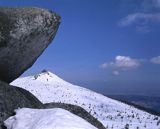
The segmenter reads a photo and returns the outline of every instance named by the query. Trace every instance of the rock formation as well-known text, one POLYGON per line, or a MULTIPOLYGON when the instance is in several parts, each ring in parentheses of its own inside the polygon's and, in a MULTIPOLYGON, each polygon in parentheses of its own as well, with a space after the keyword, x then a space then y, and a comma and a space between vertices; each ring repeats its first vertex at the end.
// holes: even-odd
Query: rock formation
POLYGON ((50 44, 56 33, 58 29, 60 22, 60 16, 59 16, 51 11, 44 9, 37 8, 33 7, 17 8, 9 8, 1 7, 0 10, 0 80, 4 81, 9 83, 10 82, 19 77, 22 73, 33 65, 36 60, 42 53, 46 47, 50 44))
POLYGON ((49 45, 56 34, 60 23, 60 16, 53 12, 45 9, 37 8, 33 7, 17 8, 0 7, 0 129, 4 129, 3 122, 6 119, 10 116, 14 114, 14 110, 18 108, 26 107, 31 108, 44 108, 43 104, 33 95, 29 92, 23 89, 16 87, 11 86, 6 83, 9 83, 20 76, 23 72, 33 65, 36 60, 42 53, 48 45, 49 45))
POLYGON ((2 8, 1 6, 0 11, 0 129, 6 129, 3 123, 6 119, 14 114, 14 110, 20 108, 41 108, 45 109, 52 108, 63 108, 81 117, 95 126, 99 129, 105 129, 105 127, 96 119, 83 109, 77 106, 58 103, 52 103, 44 105, 33 95, 29 92, 21 88, 15 87, 8 84, 9 83, 20 76, 23 72, 32 66, 36 60, 42 53, 48 45, 49 45, 56 34, 60 23, 60 16, 53 12, 45 9, 36 8, 32 7, 20 8, 2 8))
POLYGON ((29 92, 21 88, 15 87, 16 86, 11 86, 6 83, 0 81, 0 129, 1 129, 2 124, 3 126, 3 121, 9 117, 10 116, 14 114, 14 110, 20 108, 24 107, 33 108, 43 108, 43 104, 35 97, 29 92))

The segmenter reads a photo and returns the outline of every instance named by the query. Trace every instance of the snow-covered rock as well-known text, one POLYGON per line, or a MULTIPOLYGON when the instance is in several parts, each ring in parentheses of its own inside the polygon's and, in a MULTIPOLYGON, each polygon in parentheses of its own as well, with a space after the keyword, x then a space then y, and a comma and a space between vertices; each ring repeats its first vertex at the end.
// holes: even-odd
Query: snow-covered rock
POLYGON ((35 95, 38 99, 44 103, 57 102, 65 103, 70 104, 77 105, 83 108, 100 121, 108 129, 114 128, 115 129, 124 129, 124 128, 129 126, 129 129, 160 129, 160 124, 158 124, 160 120, 160 117, 155 116, 148 113, 135 108, 129 105, 120 102, 109 98, 100 94, 94 92, 85 88, 80 87, 67 82, 50 72, 46 72, 33 76, 19 78, 10 84, 21 87, 29 91, 35 95))
POLYGON ((24 109, 20 109, 16 110, 16 115, 11 117, 5 121, 5 125, 7 126, 7 129, 97 129, 89 123, 84 120, 81 118, 73 114, 68 111, 59 108, 49 109, 36 109, 22 108, 24 109))

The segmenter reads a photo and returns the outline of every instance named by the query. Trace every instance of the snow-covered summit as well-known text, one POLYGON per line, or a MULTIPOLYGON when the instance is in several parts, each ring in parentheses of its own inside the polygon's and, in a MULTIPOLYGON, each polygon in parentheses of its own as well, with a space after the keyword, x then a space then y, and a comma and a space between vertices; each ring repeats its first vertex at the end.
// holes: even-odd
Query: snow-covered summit
POLYGON ((123 129, 128 127, 129 125, 129 129, 159 129, 160 127, 160 118, 158 117, 137 109, 133 107, 120 102, 109 98, 97 93, 82 87, 74 85, 65 81, 54 74, 48 71, 45 71, 41 73, 34 76, 22 77, 18 79, 11 83, 13 85, 21 87, 29 91, 35 95, 38 99, 44 103, 57 102, 66 103, 80 106, 86 110, 99 120, 106 128, 123 129))
MULTIPOLYGON (((49 71, 45 70, 42 70, 44 71, 40 71, 42 72, 33 76, 23 77, 19 79, 29 79, 34 80, 45 83, 49 84, 54 82, 55 85, 55 83, 59 84, 60 83, 66 85, 73 85, 71 84, 57 76, 57 75, 54 74, 49 71)), ((13 81, 13 84, 15 81, 17 80, 13 81)))

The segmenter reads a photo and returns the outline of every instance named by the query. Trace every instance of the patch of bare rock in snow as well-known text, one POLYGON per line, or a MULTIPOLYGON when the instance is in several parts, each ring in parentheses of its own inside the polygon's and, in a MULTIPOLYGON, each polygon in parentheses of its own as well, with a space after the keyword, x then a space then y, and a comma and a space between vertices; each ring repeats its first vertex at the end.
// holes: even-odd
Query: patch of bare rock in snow
POLYGON ((107 129, 143 129, 160 129, 160 117, 158 116, 153 115, 146 112, 138 109, 131 106, 118 101, 114 100, 102 95, 82 87, 74 85, 65 81, 54 74, 50 72, 46 71, 46 72, 41 73, 34 76, 24 77, 19 78, 11 83, 11 84, 25 89, 29 91, 33 94, 43 103, 48 103, 57 102, 70 104, 77 105, 83 108, 100 121, 106 128, 107 129))

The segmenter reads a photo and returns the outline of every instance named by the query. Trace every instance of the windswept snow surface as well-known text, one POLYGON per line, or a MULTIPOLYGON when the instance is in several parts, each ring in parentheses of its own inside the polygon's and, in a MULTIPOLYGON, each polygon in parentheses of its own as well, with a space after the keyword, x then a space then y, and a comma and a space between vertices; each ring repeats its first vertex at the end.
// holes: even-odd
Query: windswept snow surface
POLYGON ((7 129, 97 129, 89 123, 84 120, 81 118, 73 114, 68 111, 61 109, 57 108, 51 109, 36 109, 22 108, 24 109, 20 109, 16 110, 16 115, 11 117, 5 121, 5 125, 7 126, 7 129))
POLYGON ((74 85, 67 82, 50 72, 46 72, 33 76, 32 76, 20 78, 11 83, 13 85, 21 87, 29 91, 35 95, 38 99, 44 103, 56 102, 60 102, 64 103, 77 105, 80 106, 86 110, 90 113, 96 118, 108 129, 123 129, 128 127, 129 125, 129 129, 160 129, 160 117, 155 116, 145 112, 137 109, 133 107, 120 102, 109 98, 102 95, 94 92, 90 90, 74 85))

